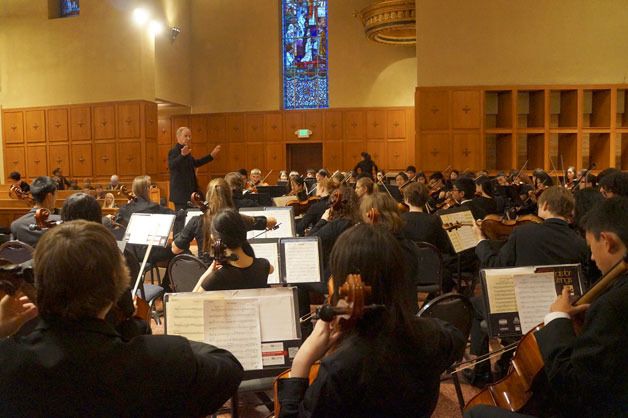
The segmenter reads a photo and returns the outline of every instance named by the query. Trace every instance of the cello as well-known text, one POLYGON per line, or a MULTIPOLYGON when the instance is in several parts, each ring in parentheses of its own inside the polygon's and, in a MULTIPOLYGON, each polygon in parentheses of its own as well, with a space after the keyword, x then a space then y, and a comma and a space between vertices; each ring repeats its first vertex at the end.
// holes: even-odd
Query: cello
MULTIPOLYGON (((487 405, 499 407, 514 412, 519 411, 533 401, 534 394, 533 387, 536 377, 544 369, 544 361, 535 335, 545 324, 539 324, 525 335, 520 341, 511 362, 510 370, 507 376, 495 383, 488 386, 468 402, 465 406, 465 412, 477 405, 487 405)), ((628 270, 628 256, 626 256, 614 266, 583 295, 572 305, 577 306, 591 303, 611 286, 613 282, 628 270)))

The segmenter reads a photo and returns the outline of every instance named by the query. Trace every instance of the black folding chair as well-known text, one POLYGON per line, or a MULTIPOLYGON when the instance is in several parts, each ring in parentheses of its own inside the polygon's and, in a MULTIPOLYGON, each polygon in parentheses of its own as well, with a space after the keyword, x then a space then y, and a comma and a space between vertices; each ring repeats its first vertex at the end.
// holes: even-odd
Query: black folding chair
POLYGON ((422 292, 436 296, 442 294, 442 289, 444 266, 443 258, 438 248, 431 244, 426 242, 415 242, 419 258, 417 274, 417 292, 422 292))
POLYGON ((206 264, 197 257, 187 254, 181 254, 174 257, 170 262, 168 266, 168 272, 170 279, 170 283, 171 287, 174 292, 192 292, 199 279, 208 268, 206 264))

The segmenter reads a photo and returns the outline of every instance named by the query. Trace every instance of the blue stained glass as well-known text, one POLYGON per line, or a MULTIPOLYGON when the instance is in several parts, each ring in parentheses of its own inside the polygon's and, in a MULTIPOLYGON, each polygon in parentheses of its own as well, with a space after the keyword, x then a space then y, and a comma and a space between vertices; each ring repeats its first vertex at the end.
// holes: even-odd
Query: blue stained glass
POLYGON ((328 91, 327 0, 282 0, 282 36, 284 109, 328 108, 329 104, 328 91))

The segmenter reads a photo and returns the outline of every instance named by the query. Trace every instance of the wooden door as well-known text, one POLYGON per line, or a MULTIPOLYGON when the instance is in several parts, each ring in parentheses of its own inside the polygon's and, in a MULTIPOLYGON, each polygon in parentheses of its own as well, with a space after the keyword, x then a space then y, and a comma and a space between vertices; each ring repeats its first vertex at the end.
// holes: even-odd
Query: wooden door
POLYGON ((283 140, 282 135, 283 130, 282 119, 282 114, 279 112, 270 112, 264 114, 264 132, 265 130, 264 141, 267 142, 278 142, 283 140))
POLYGON ((307 143, 303 144, 287 144, 288 162, 288 170, 295 170, 302 174, 306 172, 307 169, 317 169, 322 167, 323 157, 322 143, 307 143))
POLYGON ((117 116, 118 138, 127 139, 136 138, 140 138, 141 134, 140 115, 140 103, 124 103, 117 105, 117 116))
POLYGON ((325 129, 324 136, 325 140, 342 140, 342 111, 336 111, 328 110, 324 112, 325 129))
POLYGON ((25 138, 27 143, 45 142, 46 138, 45 110, 33 110, 31 111, 25 111, 25 138))
POLYGON ((338 141, 336 142, 326 142, 324 145, 324 167, 331 173, 337 170, 342 170, 342 143, 338 141))
POLYGON ((137 176, 143 174, 142 167, 141 141, 130 141, 128 142, 118 142, 118 148, 117 152, 118 158, 118 174, 124 176, 137 176))
POLYGON ((27 162, 26 163, 26 170, 30 178, 41 176, 45 176, 49 175, 49 171, 47 165, 46 145, 33 145, 26 147, 27 162))
POLYGON ((449 128, 449 118, 448 114, 449 104, 449 92, 445 90, 419 90, 419 99, 418 110, 420 126, 420 130, 445 130, 449 128))
POLYGON ((5 144, 24 143, 24 122, 23 120, 24 116, 22 111, 12 111, 10 112, 3 112, 3 135, 5 144))
POLYGON ((369 139, 384 139, 386 136, 386 132, 387 128, 386 123, 386 114, 385 110, 370 110, 366 112, 366 137, 369 139))
POLYGON ((115 139, 115 109, 114 105, 97 105, 92 108, 93 116, 92 114, 93 126, 93 138, 96 140, 111 139, 115 139))
POLYGON ((90 177, 93 175, 92 158, 92 144, 71 144, 71 173, 73 177, 90 177))
POLYGON ((68 123, 68 110, 65 108, 61 108, 57 109, 51 109, 47 110, 48 136, 49 141, 58 141, 63 142, 68 141, 69 136, 68 123))
POLYGON ((91 112, 89 106, 70 107, 70 137, 72 141, 90 140, 92 136, 91 133, 91 112))
POLYGON ((26 171, 25 155, 25 151, 23 145, 18 147, 4 147, 4 162, 5 172, 7 176, 12 172, 15 171, 19 172, 24 179, 29 175, 26 171))
POLYGON ((245 119, 246 134, 245 139, 248 142, 260 142, 264 140, 264 115, 260 113, 253 113, 249 114, 246 114, 245 119))
POLYGON ((64 144, 52 144, 48 146, 48 165, 51 169, 51 171, 58 167, 63 170, 64 175, 69 176, 73 176, 70 162, 68 145, 64 144))
POLYGON ((282 143, 271 143, 266 145, 265 156, 265 168, 268 170, 273 170, 273 174, 269 175, 269 179, 274 179, 278 177, 279 171, 286 169, 285 156, 285 145, 282 143))
POLYGON ((117 172, 116 165, 116 142, 102 142, 100 143, 94 143, 94 153, 93 157, 94 167, 94 176, 102 176, 107 177, 117 172))
POLYGON ((386 113, 387 135, 388 139, 406 139, 406 110, 388 110, 386 113))
POLYGON ((365 136, 365 116, 363 111, 345 111, 343 115, 344 127, 344 138, 350 140, 362 140, 365 136))

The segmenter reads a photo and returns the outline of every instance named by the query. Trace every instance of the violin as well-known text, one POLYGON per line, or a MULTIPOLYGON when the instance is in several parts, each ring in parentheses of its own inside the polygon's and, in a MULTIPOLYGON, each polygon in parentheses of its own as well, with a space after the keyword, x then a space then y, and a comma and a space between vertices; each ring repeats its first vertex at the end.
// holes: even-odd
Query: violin
MULTIPOLYGON (((477 405, 491 405, 515 412, 520 410, 532 403, 534 394, 533 386, 536 376, 544 369, 544 362, 535 335, 545 324, 539 324, 521 339, 512 358, 510 370, 508 375, 494 384, 488 386, 468 402, 465 407, 465 412, 477 405)), ((590 289, 572 305, 576 306, 591 303, 628 270, 628 256, 621 260, 609 271, 590 289)))
POLYGON ((50 220, 48 219, 51 213, 48 209, 44 208, 40 208, 36 210, 34 217, 35 217, 35 224, 30 224, 28 227, 29 230, 34 231, 43 231, 54 227, 59 225, 64 222, 61 220, 50 220))
POLYGON ((203 199, 201 193, 197 192, 193 192, 191 195, 190 200, 188 203, 190 206, 199 208, 204 215, 209 209, 209 207, 208 202, 203 199))
POLYGON ((34 201, 30 192, 26 192, 21 189, 18 185, 12 184, 14 185, 10 185, 9 190, 9 197, 14 198, 12 199, 22 200, 26 201, 30 206, 34 205, 34 201))
POLYGON ((452 192, 446 192, 446 197, 444 201, 435 205, 436 206, 436 210, 444 210, 448 209, 452 207, 458 206, 459 203, 454 199, 451 193, 452 192))
POLYGON ((120 185, 117 194, 119 197, 122 193, 123 194, 128 197, 129 200, 128 200, 127 204, 137 201, 137 197, 133 192, 129 191, 127 187, 124 185, 120 185))
MULTIPOLYGON (((535 215, 530 215, 520 216, 513 220, 507 219, 502 216, 492 214, 486 216, 484 219, 476 221, 482 232, 488 239, 495 240, 507 240, 515 227, 530 222, 539 224, 543 223, 543 219, 535 215)), ((453 223, 444 223, 442 226, 444 230, 449 231, 465 226, 473 226, 473 223, 461 222, 455 222, 453 223)))
POLYGON ((286 207, 293 207, 294 215, 297 216, 304 214, 309 208, 312 204, 318 202, 321 198, 318 196, 312 196, 307 198, 307 199, 303 201, 299 201, 298 199, 292 200, 286 203, 286 207))

